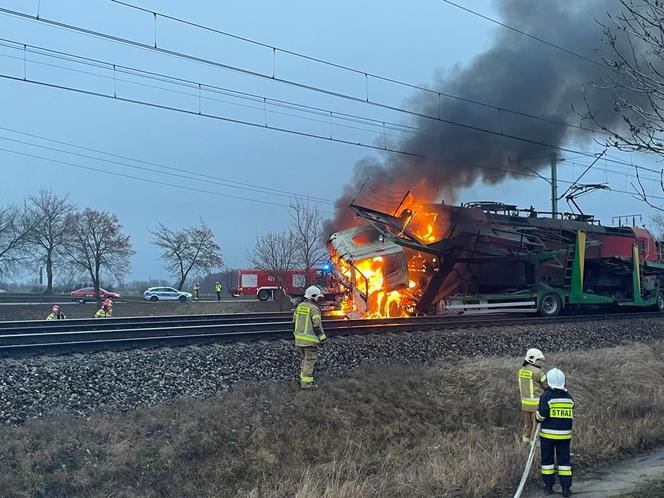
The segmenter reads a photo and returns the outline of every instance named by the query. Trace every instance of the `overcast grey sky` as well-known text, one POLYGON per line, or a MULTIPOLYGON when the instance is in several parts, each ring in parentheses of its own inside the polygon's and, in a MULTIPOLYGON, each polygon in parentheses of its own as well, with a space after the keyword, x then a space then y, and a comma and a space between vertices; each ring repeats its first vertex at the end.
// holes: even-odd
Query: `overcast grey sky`
MULTIPOLYGON (((29 83, 0 79, 0 136, 88 155, 98 154, 12 133, 9 129, 117 154, 139 160, 250 184, 309 195, 334 201, 350 178, 354 163, 365 156, 379 154, 371 149, 236 124, 213 119, 33 85, 29 83)), ((489 46, 498 27, 436 0, 414 0, 409 2, 288 0, 283 2, 248 0, 231 2, 155 0, 134 0, 138 5, 305 54, 416 84, 429 84, 434 74, 466 63, 489 46)), ((166 277, 148 231, 160 221, 175 228, 203 219, 214 229, 228 267, 247 266, 246 254, 258 234, 285 227, 289 220, 287 208, 229 197, 235 196, 288 205, 287 197, 231 188, 189 175, 185 178, 130 168, 122 158, 110 163, 0 139, 0 148, 55 160, 59 163, 0 150, 3 177, 0 202, 18 201, 43 187, 67 194, 80 206, 116 211, 137 252, 129 278, 166 277), (64 162, 216 193, 201 193, 76 168, 64 162)), ((2 38, 222 87, 392 122, 408 123, 406 115, 282 84, 50 27, 40 22, 0 15, 2 38)), ((276 76, 363 97, 367 91, 363 77, 278 53, 274 61, 271 49, 253 46, 159 18, 157 25, 158 46, 269 74, 274 66, 276 76)), ((29 53, 26 70, 20 49, 0 46, 0 73, 65 85, 116 95, 195 111, 199 104, 194 88, 177 94, 169 84, 143 80, 143 87, 123 80, 139 81, 102 68, 91 68, 29 53)), ((2 0, 0 7, 35 14, 38 2, 41 17, 153 44, 155 27, 152 16, 103 0, 2 0)), ((476 185, 460 194, 460 201, 490 199, 549 209, 549 186, 542 180, 511 180, 497 186, 476 185)), ((233 96, 214 94, 215 100, 201 99, 202 111, 261 124, 266 116, 259 102, 244 102, 233 96)), ((587 197, 583 206, 609 223, 611 216, 633 213, 653 214, 639 202, 625 195, 597 193, 587 197)), ((268 125, 324 135, 331 132, 326 117, 270 107, 268 125)), ((332 136, 353 142, 374 143, 382 136, 369 126, 333 121, 332 136)), ((401 86, 371 83, 370 96, 401 107, 413 93, 401 86)), ((588 181, 608 181, 616 188, 628 189, 630 180, 599 165, 588 177, 588 181)), ((588 164, 587 160, 561 165, 560 178, 573 180, 588 164)), ((490 0, 462 0, 464 5, 490 15, 497 15, 490 0)), ((321 202, 320 209, 331 212, 331 205, 321 202)), ((534 42, 532 50, 550 50, 534 42)), ((159 168, 133 161, 132 166, 159 168)))

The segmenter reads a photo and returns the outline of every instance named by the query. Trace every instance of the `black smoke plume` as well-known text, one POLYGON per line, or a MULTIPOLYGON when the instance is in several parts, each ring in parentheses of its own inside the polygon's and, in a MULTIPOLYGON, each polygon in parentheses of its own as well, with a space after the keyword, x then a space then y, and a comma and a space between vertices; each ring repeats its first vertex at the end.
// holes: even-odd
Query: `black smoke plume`
MULTIPOLYGON (((495 39, 491 47, 466 64, 451 69, 434 79, 431 89, 543 117, 549 121, 533 119, 444 97, 440 100, 434 95, 420 92, 403 106, 420 114, 434 116, 523 138, 533 142, 515 140, 444 123, 424 117, 417 117, 412 124, 421 130, 400 142, 398 149, 416 153, 419 157, 396 154, 385 155, 382 159, 366 158, 356 163, 353 179, 335 205, 335 218, 326 224, 327 234, 354 224, 353 215, 348 206, 369 177, 370 181, 359 198, 365 205, 374 203, 388 211, 380 202, 396 201, 399 192, 410 190, 418 198, 432 203, 442 198, 453 201, 458 190, 470 186, 478 180, 491 184, 499 183, 509 177, 525 178, 517 174, 545 168, 556 150, 543 144, 588 143, 597 137, 585 131, 555 123, 564 122, 591 128, 593 124, 579 115, 587 108, 585 99, 589 99, 594 114, 608 125, 616 125, 620 117, 614 110, 614 104, 608 92, 590 92, 591 83, 605 79, 607 70, 599 55, 605 45, 605 35, 599 23, 607 19, 607 11, 617 7, 615 0, 587 0, 580 2, 565 0, 498 0, 499 18, 506 24, 566 48, 597 62, 593 63, 566 53, 504 28, 496 27, 495 39)), ((450 9, 449 16, 468 15, 450 9)))

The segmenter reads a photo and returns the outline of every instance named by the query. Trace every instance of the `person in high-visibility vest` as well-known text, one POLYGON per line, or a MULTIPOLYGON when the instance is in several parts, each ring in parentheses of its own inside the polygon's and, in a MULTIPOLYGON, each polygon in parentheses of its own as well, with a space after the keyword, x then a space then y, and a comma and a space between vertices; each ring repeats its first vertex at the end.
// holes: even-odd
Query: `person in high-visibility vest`
POLYGON ((323 296, 323 292, 318 286, 311 286, 306 289, 304 294, 305 300, 296 307, 293 318, 295 344, 299 349, 301 354, 300 375, 300 385, 302 389, 316 389, 317 385, 314 382, 314 370, 318 355, 318 349, 327 339, 322 324, 321 311, 317 303, 323 296))
POLYGON ((526 353, 522 366, 517 373, 520 395, 521 408, 523 424, 522 441, 527 444, 531 442, 535 425, 535 413, 538 407, 540 397, 546 388, 546 376, 541 369, 543 360, 545 359, 543 354, 539 349, 531 348, 526 353))
POLYGON ((556 367, 547 372, 548 388, 540 398, 536 418, 541 424, 540 435, 541 457, 541 469, 545 494, 554 494, 553 487, 557 470, 563 498, 571 496, 572 474, 570 446, 572 435, 574 401, 571 395, 565 387, 565 374, 556 367))
POLYGON ((200 287, 199 283, 195 283, 193 287, 193 295, 195 300, 198 301, 199 299, 200 287))
POLYGON ((217 281, 215 284, 215 291, 217 296, 217 300, 220 301, 221 299, 222 286, 220 282, 217 281))
POLYGON ((112 307, 113 301, 109 299, 106 299, 103 303, 101 308, 97 310, 96 315, 95 313, 95 318, 111 318, 112 316, 112 307))
POLYGON ((66 317, 64 313, 60 311, 60 306, 56 304, 52 306, 52 311, 46 318, 46 320, 52 320, 65 319, 66 317))

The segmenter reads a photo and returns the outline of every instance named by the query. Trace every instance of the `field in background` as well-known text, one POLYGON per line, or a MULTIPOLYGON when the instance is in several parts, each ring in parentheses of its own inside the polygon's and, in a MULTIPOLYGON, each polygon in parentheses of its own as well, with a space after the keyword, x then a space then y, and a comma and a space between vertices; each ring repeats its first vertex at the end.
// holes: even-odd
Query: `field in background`
MULTIPOLYGON (((154 303, 136 298, 136 300, 130 301, 122 299, 113 305, 114 317, 162 315, 236 313, 272 311, 280 311, 285 304, 276 301, 270 302, 262 302, 254 298, 236 298, 226 297, 219 303, 212 301, 190 301, 186 303, 172 302, 160 302, 154 303)), ((52 303, 36 304, 0 304, 0 320, 43 320, 51 311, 52 303)), ((68 318, 93 318, 96 310, 96 303, 77 304, 69 299, 57 302, 62 305, 62 310, 68 318)), ((283 309, 290 309, 290 302, 287 307, 283 309)))
MULTIPOLYGON (((0 427, 0 488, 5 496, 245 497, 327 498, 465 496, 472 497, 507 496, 515 489, 525 460, 525 448, 519 443, 520 417, 514 380, 519 358, 497 358, 449 360, 432 366, 360 368, 338 379, 322 379, 319 392, 301 392, 294 382, 244 385, 223 398, 204 401, 188 399, 124 414, 99 414, 87 420, 68 418, 30 422, 20 427, 0 427)), ((546 366, 559 366, 569 374, 568 386, 576 399, 574 451, 575 477, 599 468, 609 460, 664 443, 664 342, 591 351, 550 355, 546 366)), ((532 478, 537 477, 537 460, 532 478)))

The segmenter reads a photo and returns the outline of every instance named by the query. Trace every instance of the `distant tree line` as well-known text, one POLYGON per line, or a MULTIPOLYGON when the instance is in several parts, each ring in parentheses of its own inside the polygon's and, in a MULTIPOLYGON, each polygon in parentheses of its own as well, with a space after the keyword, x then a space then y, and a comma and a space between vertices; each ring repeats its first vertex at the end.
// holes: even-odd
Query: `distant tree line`
MULTIPOLYGON (((150 286, 162 286, 163 282, 134 281, 130 288, 123 285, 125 275, 129 272, 131 257, 135 254, 129 235, 125 234, 116 214, 110 212, 78 207, 70 201, 68 195, 61 195, 43 189, 20 204, 0 205, 0 282, 21 272, 46 270, 44 293, 52 295, 54 288, 54 274, 59 273, 71 283, 88 280, 98 292, 103 281, 107 287, 115 281, 123 288, 138 293, 150 286)), ((151 232, 153 245, 159 249, 164 267, 175 280, 175 286, 180 290, 199 282, 203 293, 213 293, 215 282, 220 281, 226 293, 237 287, 237 270, 225 269, 221 249, 211 228, 201 219, 195 224, 176 229, 159 222, 151 232)), ((272 274, 282 285, 287 271, 300 268, 308 272, 323 261, 327 254, 321 242, 322 214, 303 200, 295 199, 291 205, 292 225, 280 232, 269 232, 258 237, 254 247, 247 255, 254 267, 272 274)))
POLYGON ((95 289, 99 290, 102 277, 121 281, 130 268, 130 259, 134 252, 131 247, 130 237, 122 232, 122 227, 115 214, 90 208, 80 209, 69 201, 68 195, 59 195, 44 189, 21 203, 0 206, 0 278, 5 278, 22 271, 46 268, 46 286, 44 292, 50 295, 53 291, 54 273, 58 270, 89 280, 95 289))
POLYGON ((306 275, 305 286, 310 285, 310 270, 320 264, 329 256, 321 241, 323 216, 321 212, 305 200, 296 197, 290 206, 291 225, 281 232, 271 232, 258 236, 254 247, 247 257, 254 267, 270 274, 283 286, 285 278, 287 272, 296 269, 303 269, 306 275))

